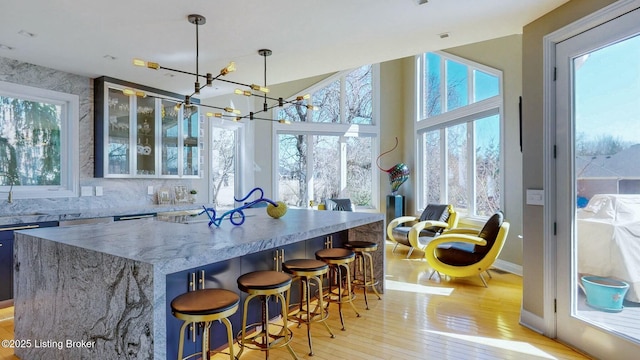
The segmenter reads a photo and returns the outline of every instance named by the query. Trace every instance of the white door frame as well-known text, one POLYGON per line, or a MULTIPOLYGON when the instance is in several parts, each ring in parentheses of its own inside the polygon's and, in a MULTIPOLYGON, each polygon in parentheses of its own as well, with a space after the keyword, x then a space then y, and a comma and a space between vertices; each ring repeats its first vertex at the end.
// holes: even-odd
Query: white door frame
POLYGON ((545 200, 544 215, 543 241, 544 255, 543 271, 544 291, 543 299, 544 307, 544 327, 543 331, 546 336, 553 338, 557 336, 555 308, 557 278, 556 259, 557 253, 554 226, 557 217, 556 210, 556 174, 555 165, 556 125, 556 97, 555 84, 556 44, 595 27, 612 20, 640 6, 640 0, 621 0, 547 35, 543 39, 543 91, 544 95, 543 120, 544 139, 543 144, 543 183, 545 200))

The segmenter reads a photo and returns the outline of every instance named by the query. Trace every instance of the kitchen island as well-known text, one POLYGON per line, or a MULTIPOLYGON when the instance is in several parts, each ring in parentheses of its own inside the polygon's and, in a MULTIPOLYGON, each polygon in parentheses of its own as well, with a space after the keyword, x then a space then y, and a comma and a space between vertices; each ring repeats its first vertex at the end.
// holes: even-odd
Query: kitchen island
MULTIPOLYGON (((313 254, 314 247, 321 248, 318 239, 335 234, 343 234, 340 241, 357 240, 373 241, 384 247, 384 218, 383 214, 290 209, 284 217, 276 220, 268 216, 264 208, 245 210, 246 220, 242 226, 235 226, 225 219, 218 229, 200 221, 133 221, 20 231, 16 233, 14 249, 15 269, 15 340, 23 344, 15 349, 15 354, 24 359, 48 358, 53 359, 85 358, 108 359, 165 359, 172 344, 167 344, 168 332, 172 329, 167 320, 173 318, 167 308, 174 294, 167 295, 177 280, 185 278, 184 292, 190 288, 186 274, 194 274, 202 267, 202 283, 219 284, 241 294, 222 274, 236 274, 273 265, 271 254, 278 249, 293 249, 295 253, 313 254), (306 242, 303 252, 295 250, 306 242)), ((384 251, 377 251, 374 258, 378 279, 384 279, 384 251)), ((379 290, 384 291, 380 280, 379 290)))

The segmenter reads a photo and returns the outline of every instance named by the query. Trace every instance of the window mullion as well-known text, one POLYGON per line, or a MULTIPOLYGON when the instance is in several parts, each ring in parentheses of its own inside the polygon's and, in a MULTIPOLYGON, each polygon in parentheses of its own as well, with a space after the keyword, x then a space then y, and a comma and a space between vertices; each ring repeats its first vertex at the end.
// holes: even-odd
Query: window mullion
POLYGON ((347 188, 347 150, 346 137, 340 135, 339 140, 339 147, 340 145, 339 154, 340 158, 339 175, 339 179, 340 183, 339 187, 342 194, 347 188))
POLYGON ((469 185, 467 191, 469 210, 469 215, 476 215, 477 204, 476 203, 476 167, 475 134, 475 122, 467 122, 467 152, 468 162, 467 181, 469 185))
POLYGON ((448 112, 447 79, 447 73, 446 60, 444 57, 440 57, 440 94, 441 114, 448 112))
POLYGON ((314 173, 314 165, 315 161, 314 150, 314 144, 317 135, 307 134, 307 153, 306 174, 307 184, 306 199, 304 199, 303 204, 309 204, 311 200, 315 198, 314 193, 314 184, 315 180, 314 173))
POLYGON ((441 161, 441 171, 440 178, 441 186, 440 184, 441 193, 440 198, 443 203, 450 203, 448 196, 448 179, 447 175, 448 171, 448 162, 447 158, 448 144, 448 140, 446 134, 446 128, 440 128, 441 150, 441 155, 440 153, 441 161))

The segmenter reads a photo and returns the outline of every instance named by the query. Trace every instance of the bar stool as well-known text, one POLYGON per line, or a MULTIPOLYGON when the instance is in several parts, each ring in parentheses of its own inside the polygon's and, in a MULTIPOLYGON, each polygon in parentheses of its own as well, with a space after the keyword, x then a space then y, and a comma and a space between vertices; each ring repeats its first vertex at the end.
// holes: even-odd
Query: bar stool
POLYGON ((353 282, 354 286, 363 288, 366 310, 369 310, 367 295, 367 287, 371 287, 371 288, 377 296, 379 300, 381 300, 381 296, 377 290, 378 281, 375 279, 373 263, 371 252, 375 252, 378 248, 377 243, 366 241, 351 241, 344 244, 344 247, 351 250, 355 253, 355 258, 353 276, 353 282), (369 272, 369 280, 367 277, 367 272, 369 272))
POLYGON ((328 302, 333 302, 338 304, 340 318, 343 332, 345 329, 342 310, 342 304, 349 303, 358 317, 361 317, 353 303, 354 295, 352 292, 351 284, 352 282, 349 264, 355 260, 355 253, 349 249, 341 248, 327 248, 319 250, 315 253, 316 259, 320 260, 328 264, 330 273, 333 275, 338 288, 338 293, 334 294, 332 290, 333 281, 330 275, 329 282, 328 302), (343 276, 346 289, 343 289, 343 276))
POLYGON ((325 327, 333 339, 335 336, 325 321, 328 317, 328 308, 324 306, 323 293, 323 285, 322 276, 328 273, 329 265, 322 261, 313 259, 293 259, 287 261, 282 264, 283 271, 293 275, 294 279, 299 279, 301 283, 300 290, 300 306, 298 312, 289 315, 289 319, 298 323, 299 327, 302 323, 306 323, 309 349, 309 356, 313 355, 311 332, 311 322, 321 322, 325 327), (311 290, 312 281, 317 287, 317 302, 313 310, 311 310, 311 290))
POLYGON ((240 298, 237 294, 231 291, 223 289, 204 289, 190 292, 177 296, 171 303, 172 314, 178 319, 185 321, 181 327, 178 359, 183 360, 184 340, 184 335, 187 325, 192 323, 203 322, 205 323, 202 341, 202 352, 191 355, 186 358, 189 358, 198 354, 202 354, 202 359, 208 359, 211 351, 209 348, 209 330, 213 321, 217 320, 223 323, 227 330, 227 339, 229 350, 230 360, 234 360, 232 326, 228 318, 236 312, 238 308, 240 298))
POLYGON ((256 271, 245 274, 241 276, 237 279, 237 283, 240 290, 248 294, 247 298, 244 300, 243 309, 242 329, 238 336, 238 342, 241 347, 238 357, 241 355, 245 348, 256 350, 265 351, 265 358, 268 359, 270 350, 275 348, 286 347, 294 359, 299 359, 293 350, 290 345, 293 335, 292 331, 288 328, 287 323, 288 303, 283 294, 290 290, 292 280, 291 276, 282 272, 265 270, 267 271, 256 271), (262 317, 261 322, 247 325, 247 317, 250 301, 257 296, 261 300, 262 312, 262 317), (283 325, 278 325, 270 322, 268 301, 273 295, 281 304, 281 313, 283 321, 283 325), (279 327, 280 331, 273 333, 269 331, 269 327, 279 327), (247 335, 247 328, 256 328, 253 333, 247 335))

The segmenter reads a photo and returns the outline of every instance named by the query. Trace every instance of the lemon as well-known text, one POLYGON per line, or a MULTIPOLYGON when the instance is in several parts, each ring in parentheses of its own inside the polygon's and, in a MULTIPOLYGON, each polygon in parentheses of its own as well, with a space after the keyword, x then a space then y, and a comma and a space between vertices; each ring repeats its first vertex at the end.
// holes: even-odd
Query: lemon
POLYGON ((277 206, 275 206, 270 203, 267 206, 267 214, 272 217, 277 219, 285 215, 287 211, 287 206, 284 202, 280 201, 276 201, 277 206))

